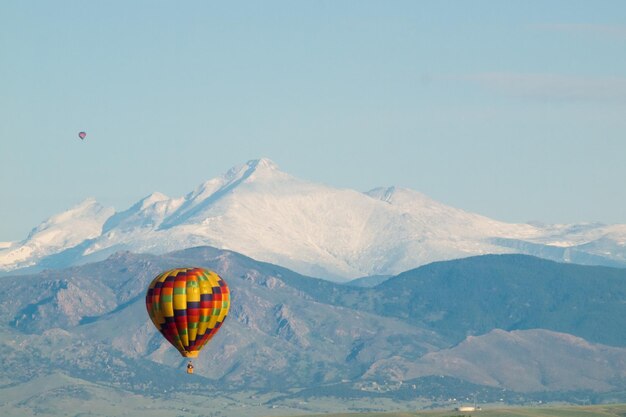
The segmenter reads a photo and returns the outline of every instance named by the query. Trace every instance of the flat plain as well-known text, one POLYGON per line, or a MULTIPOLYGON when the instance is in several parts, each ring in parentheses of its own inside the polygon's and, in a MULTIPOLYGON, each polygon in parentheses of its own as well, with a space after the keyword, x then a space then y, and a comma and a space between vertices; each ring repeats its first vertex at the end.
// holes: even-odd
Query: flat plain
POLYGON ((471 412, 466 412, 450 410, 406 412, 376 413, 356 413, 322 414, 308 415, 305 417, 420 417, 520 417, 626 417, 626 404, 612 404, 610 405, 576 406, 556 406, 534 407, 488 408, 471 412))

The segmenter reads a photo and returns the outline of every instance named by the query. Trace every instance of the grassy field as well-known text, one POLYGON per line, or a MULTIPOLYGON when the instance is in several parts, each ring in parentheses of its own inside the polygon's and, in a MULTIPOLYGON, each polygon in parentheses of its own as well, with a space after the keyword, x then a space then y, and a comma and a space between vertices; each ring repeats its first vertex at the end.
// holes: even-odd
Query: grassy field
POLYGON ((388 413, 351 413, 308 415, 305 417, 419 417, 466 417, 470 416, 475 417, 626 417, 626 404, 616 404, 614 405, 579 406, 521 407, 485 409, 473 412, 445 411, 398 412, 388 413))

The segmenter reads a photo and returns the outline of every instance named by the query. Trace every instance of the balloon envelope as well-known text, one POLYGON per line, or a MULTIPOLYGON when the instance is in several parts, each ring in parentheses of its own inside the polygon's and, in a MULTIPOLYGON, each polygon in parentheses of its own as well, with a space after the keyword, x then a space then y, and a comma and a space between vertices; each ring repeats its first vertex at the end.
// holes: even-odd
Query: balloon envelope
POLYGON ((86 136, 86 132, 81 132, 83 131, 79 132, 78 136, 79 136, 81 140, 85 140, 84 139, 86 136))
POLYGON ((228 313, 230 302, 230 293, 226 282, 214 272, 206 269, 192 267, 174 269, 164 272, 156 277, 149 286, 146 296, 146 305, 148 313, 153 323, 166 339, 185 357, 197 357, 199 352, 220 328, 228 313))

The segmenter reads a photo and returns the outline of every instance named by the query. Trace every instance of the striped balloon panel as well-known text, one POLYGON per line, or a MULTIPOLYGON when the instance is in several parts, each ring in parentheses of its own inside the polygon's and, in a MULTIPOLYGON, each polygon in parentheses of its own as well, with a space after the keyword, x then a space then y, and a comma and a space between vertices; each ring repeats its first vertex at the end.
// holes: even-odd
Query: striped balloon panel
POLYGON ((151 320, 164 337, 186 357, 196 357, 205 344, 212 338, 219 329, 227 315, 230 304, 230 296, 228 287, 225 281, 214 272, 201 268, 180 268, 167 271, 159 275, 151 282, 146 295, 146 307, 151 320))

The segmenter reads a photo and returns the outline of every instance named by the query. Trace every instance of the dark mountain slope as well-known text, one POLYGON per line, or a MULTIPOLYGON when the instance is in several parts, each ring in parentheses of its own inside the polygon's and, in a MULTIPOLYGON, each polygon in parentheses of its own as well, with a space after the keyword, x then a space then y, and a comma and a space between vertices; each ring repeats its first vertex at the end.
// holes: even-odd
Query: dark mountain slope
POLYGON ((457 342, 469 335, 484 334, 493 329, 515 330, 541 328, 576 335, 590 341, 616 346, 626 346, 626 269, 558 263, 524 255, 486 255, 452 261, 434 263, 401 274, 386 281, 373 289, 368 300, 361 303, 360 307, 388 316, 401 318, 417 325, 423 325, 457 342))

